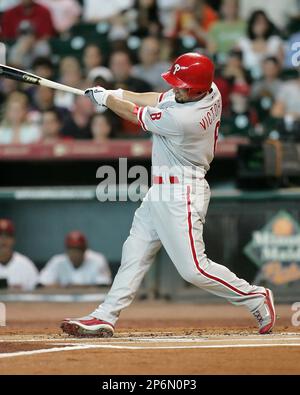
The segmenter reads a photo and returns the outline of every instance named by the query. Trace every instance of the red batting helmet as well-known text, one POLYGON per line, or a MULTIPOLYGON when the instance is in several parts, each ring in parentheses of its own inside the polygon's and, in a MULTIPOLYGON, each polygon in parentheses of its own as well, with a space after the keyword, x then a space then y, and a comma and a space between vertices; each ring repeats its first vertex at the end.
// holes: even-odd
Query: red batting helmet
POLYGON ((162 78, 173 87, 182 88, 189 88, 191 94, 209 91, 214 77, 214 63, 207 57, 197 53, 187 53, 178 57, 174 62, 171 68, 168 72, 161 74, 162 78))
POLYGON ((69 233, 68 233, 65 239, 65 246, 68 248, 79 248, 85 250, 87 247, 87 242, 86 238, 83 233, 82 233, 78 231, 73 231, 69 233))

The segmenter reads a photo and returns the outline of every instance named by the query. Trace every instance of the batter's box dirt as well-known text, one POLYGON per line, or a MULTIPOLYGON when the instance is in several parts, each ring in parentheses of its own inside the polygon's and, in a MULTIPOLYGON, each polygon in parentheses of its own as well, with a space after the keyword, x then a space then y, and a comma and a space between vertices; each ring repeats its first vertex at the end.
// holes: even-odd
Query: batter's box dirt
POLYGON ((277 309, 281 317, 276 326, 273 334, 264 336, 257 335, 257 328, 247 311, 228 305, 208 305, 143 302, 134 305, 125 311, 117 325, 115 337, 108 339, 78 339, 67 336, 60 331, 59 324, 66 314, 76 317, 81 316, 96 307, 92 304, 66 304, 44 303, 34 304, 18 303, 8 304, 8 326, 0 329, 0 374, 114 374, 180 374, 300 374, 300 327, 291 326, 291 305, 279 305, 277 309))
POLYGON ((37 340, 29 337, 25 341, 17 338, 10 341, 0 340, 0 370, 3 374, 7 373, 36 374, 179 374, 209 374, 213 373, 232 374, 259 374, 264 373, 271 374, 291 373, 300 374, 300 333, 284 333, 264 336, 256 335, 213 335, 202 337, 192 335, 186 336, 161 332, 159 337, 144 336, 140 337, 119 337, 107 339, 64 339, 58 336, 47 340, 41 337, 37 340))

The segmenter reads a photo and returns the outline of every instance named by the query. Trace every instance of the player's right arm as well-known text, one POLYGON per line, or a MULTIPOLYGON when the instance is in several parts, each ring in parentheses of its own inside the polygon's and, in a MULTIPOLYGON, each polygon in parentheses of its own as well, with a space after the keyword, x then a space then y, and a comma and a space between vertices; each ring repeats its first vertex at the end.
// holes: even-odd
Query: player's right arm
MULTIPOLYGON (((135 105, 140 107, 143 106, 143 107, 148 106, 156 107, 159 102, 161 101, 163 96, 164 96, 165 92, 160 93, 154 92, 138 93, 126 90, 121 89, 118 89, 114 90, 109 90, 108 92, 114 96, 122 100, 127 101, 135 105)), ((104 89, 101 87, 96 87, 102 89, 104 89)))
POLYGON ((123 90, 123 100, 126 100, 140 107, 141 106, 150 106, 154 107, 158 104, 160 95, 162 94, 154 92, 142 93, 137 93, 125 90, 123 90))
MULTIPOLYGON (((172 108, 160 109, 156 107, 148 106, 138 106, 130 101, 120 97, 120 95, 113 92, 100 87, 86 89, 85 94, 91 99, 94 104, 107 107, 123 119, 127 120, 135 124, 140 124, 143 130, 164 136, 177 135, 182 134, 181 127, 178 123, 178 121, 175 116, 172 108)), ((158 95, 158 103, 163 95, 163 94, 158 95)))

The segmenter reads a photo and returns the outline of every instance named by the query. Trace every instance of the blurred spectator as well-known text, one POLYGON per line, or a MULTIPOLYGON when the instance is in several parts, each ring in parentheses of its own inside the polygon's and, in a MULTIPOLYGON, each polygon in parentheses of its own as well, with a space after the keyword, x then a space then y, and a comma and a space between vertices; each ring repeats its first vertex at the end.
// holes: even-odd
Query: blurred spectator
POLYGON ((12 40, 18 38, 18 32, 20 28, 25 21, 26 24, 30 23, 38 39, 47 38, 54 36, 55 32, 50 12, 47 8, 39 4, 32 0, 21 0, 21 4, 18 5, 8 10, 3 14, 2 21, 2 38, 12 40))
POLYGON ((47 110, 43 112, 41 122, 41 140, 39 140, 43 143, 55 143, 65 138, 61 135, 61 131, 63 123, 63 121, 61 115, 57 110, 51 109, 52 110, 47 110))
POLYGON ((86 76, 93 69, 97 67, 102 66, 103 62, 103 56, 100 47, 96 44, 91 43, 87 45, 84 49, 83 58, 83 64, 86 76))
POLYGON ((68 56, 61 59, 59 66, 60 80, 62 83, 73 87, 80 88, 82 84, 82 73, 80 63, 78 59, 72 56, 68 56))
POLYGON ((23 93, 19 92, 13 92, 8 98, 5 107, 4 118, 0 125, 0 144, 13 144, 20 143, 24 144, 29 143, 33 143, 39 140, 40 136, 40 131, 36 123, 30 120, 29 113, 28 100, 27 96, 23 93))
POLYGON ((54 66, 51 60, 47 57, 39 57, 37 58, 36 58, 32 65, 32 67, 33 73, 43 78, 50 79, 54 79, 54 66))
POLYGON ((93 138, 93 141, 97 143, 102 143, 108 141, 112 138, 115 137, 116 131, 114 128, 114 124, 112 114, 108 111, 104 111, 106 112, 98 113, 94 114, 91 120, 91 130, 93 138))
MULTIPOLYGON (((55 80, 54 70, 54 66, 50 59, 43 57, 38 57, 34 62, 32 66, 32 73, 46 79, 55 80)), ((37 102, 38 100, 39 93, 36 92, 40 90, 41 86, 39 86, 28 84, 24 84, 22 89, 28 96, 31 104, 31 108, 37 111, 35 115, 38 121, 40 120, 40 116, 39 112, 44 106, 43 102, 41 105, 37 102)), ((51 94, 54 95, 55 91, 51 94)), ((49 108, 48 104, 46 107, 49 108)))
POLYGON ((223 68, 223 76, 229 81, 232 86, 236 84, 249 83, 250 83, 251 79, 250 75, 248 73, 245 69, 243 65, 243 55, 241 51, 237 49, 234 49, 229 52, 229 56, 226 63, 223 68))
POLYGON ((114 42, 122 41, 126 41, 128 39, 130 32, 130 27, 128 22, 127 13, 120 13, 109 19, 110 25, 110 26, 107 37, 109 41, 114 42))
POLYGON ((135 0, 135 4, 134 7, 136 12, 136 16, 135 21, 136 27, 132 33, 133 34, 140 37, 155 36, 160 36, 161 26, 159 22, 159 17, 157 4, 156 0, 135 0))
POLYGON ((160 61, 160 44, 159 40, 153 37, 148 37, 143 40, 140 48, 139 55, 139 59, 141 63, 138 64, 133 67, 132 75, 138 78, 143 79, 150 84, 153 90, 160 91, 169 89, 167 84, 162 81, 161 74, 170 68, 170 64, 166 62, 160 61))
MULTIPOLYGON (((147 92, 151 91, 151 87, 146 81, 132 76, 132 65, 130 57, 128 52, 119 50, 114 52, 111 56, 109 65, 114 77, 115 81, 115 88, 120 88, 131 91, 138 92, 147 92)), ((135 135, 139 134, 140 130, 139 125, 134 124, 126 120, 121 120, 122 124, 122 129, 125 135, 135 135)))
POLYGON ((66 236, 65 243, 66 252, 64 254, 56 255, 50 259, 40 274, 40 284, 47 286, 59 286, 63 287, 70 286, 88 286, 109 285, 111 282, 111 273, 106 259, 103 254, 88 249, 86 237, 81 232, 77 231, 72 231, 66 236))
POLYGON ((88 81, 89 81, 91 86, 96 86, 98 85, 103 87, 106 89, 114 89, 114 79, 113 75, 109 69, 105 67, 101 66, 95 68, 91 70, 90 71, 87 77, 88 81))
POLYGON ((226 56, 231 49, 233 48, 240 37, 245 35, 246 29, 246 23, 239 18, 239 0, 223 0, 221 6, 221 20, 215 23, 210 27, 209 32, 209 42, 208 49, 211 54, 217 54, 218 61, 222 63, 226 60, 226 56))
POLYGON ((105 20, 108 20, 119 14, 123 11, 133 6, 133 0, 112 0, 101 2, 101 8, 99 5, 99 0, 83 0, 83 19, 85 22, 94 23, 105 20))
POLYGON ((265 57, 270 56, 276 56, 282 64, 284 54, 283 49, 283 43, 281 39, 278 35, 275 27, 264 12, 260 10, 256 10, 251 16, 248 22, 247 37, 244 37, 239 40, 238 45, 243 54, 243 60, 245 68, 250 71, 253 78, 258 80, 262 75, 262 63, 265 57))
POLYGON ((248 106, 248 101, 250 93, 250 88, 246 86, 243 84, 239 85, 237 84, 233 89, 230 95, 231 109, 231 114, 235 116, 235 115, 244 114, 248 113, 249 105, 248 106))
POLYGON ((263 78, 252 85, 252 90, 251 94, 252 104, 256 109, 259 120, 261 123, 266 122, 266 127, 270 129, 270 114, 275 98, 280 90, 282 86, 282 82, 280 79, 281 67, 276 57, 269 57, 264 60, 263 65, 263 78))
POLYGON ((76 96, 73 106, 71 110, 71 113, 67 120, 66 120, 62 129, 62 135, 72 137, 76 139, 91 139, 90 123, 90 119, 94 112, 94 106, 88 98, 84 96, 76 96))
POLYGON ((177 39, 178 37, 182 39, 191 36, 195 38, 200 46, 205 47, 207 44, 207 32, 211 27, 218 19, 217 13, 207 4, 202 0, 184 0, 180 9, 175 10, 174 20, 175 26, 172 36, 177 39))
POLYGON ((52 89, 45 86, 37 86, 34 93, 33 101, 34 109, 41 112, 49 110, 54 108, 54 97, 55 91, 52 89))
POLYGON ((160 23, 163 28, 163 35, 168 37, 171 33, 173 28, 173 22, 174 10, 180 7, 181 1, 182 0, 157 0, 158 11, 159 19, 160 23))
POLYGON ((20 25, 18 32, 18 39, 14 45, 10 48, 8 59, 10 64, 20 68, 26 69, 30 69, 36 58, 41 57, 45 57, 50 55, 51 51, 50 47, 46 40, 38 40, 35 32, 33 27, 31 23, 27 21, 23 21, 20 25))
MULTIPOLYGON (((122 126, 121 119, 114 113, 105 106, 97 106, 96 109, 96 114, 93 115, 91 121, 91 131, 94 141, 102 142, 106 139, 116 137, 121 134, 122 130, 122 126)), ((104 67, 96 67, 95 69, 91 70, 88 76, 88 80, 91 86, 96 86, 98 85, 103 87, 106 89, 114 89, 114 78, 111 72, 108 68, 104 67)))
POLYGON ((291 122, 295 120, 300 120, 300 67, 298 71, 298 75, 299 73, 298 79, 287 81, 282 83, 281 87, 276 96, 276 100, 272 110, 272 115, 277 118, 286 118, 287 122, 290 120, 291 122))
MULTIPOLYGON (((69 111, 65 108, 56 106, 54 101, 55 95, 55 90, 44 86, 37 86, 33 94, 32 106, 34 110, 41 114, 46 111, 53 111, 58 113, 61 119, 62 123, 68 119, 69 115, 69 111)), ((37 119, 41 120, 41 116, 38 116, 37 119)))
POLYGON ((248 136, 250 129, 256 125, 257 121, 257 115, 255 110, 250 107, 249 102, 250 88, 244 84, 240 85, 236 84, 233 89, 230 95, 230 110, 229 114, 224 116, 224 123, 229 124, 229 134, 234 134, 248 136))
POLYGON ((81 7, 77 0, 37 0, 37 2, 43 5, 49 9, 51 13, 52 18, 55 29, 58 33, 62 34, 69 31, 72 27, 74 25, 78 22, 81 14, 81 7))
POLYGON ((220 69, 216 68, 215 82, 220 90, 222 96, 222 100, 224 115, 228 111, 230 102, 230 93, 238 84, 239 88, 243 84, 247 90, 249 88, 250 78, 246 70, 244 69, 242 59, 242 55, 241 51, 237 50, 231 50, 228 55, 227 63, 220 69))
POLYGON ((21 83, 17 81, 5 78, 1 78, 0 81, 0 106, 1 104, 0 111, 0 119, 2 119, 3 108, 6 100, 7 98, 11 93, 16 91, 19 90, 21 83))
POLYGON ((282 82, 280 79, 281 67, 277 58, 273 57, 267 57, 263 62, 263 76, 261 80, 254 83, 252 86, 251 98, 256 99, 266 97, 274 98, 279 91, 281 87, 282 82))
MULTIPOLYGON (((61 83, 75 88, 81 89, 83 83, 82 76, 82 72, 80 64, 77 58, 71 56, 67 56, 62 58, 59 65, 59 79, 61 83)), ((71 109, 74 103, 74 94, 67 92, 57 90, 55 93, 55 97, 54 102, 57 107, 67 108, 69 110, 71 109)))
POLYGON ((14 250, 15 240, 15 230, 14 225, 11 220, 5 219, 0 219, 0 288, 15 289, 25 291, 30 291, 34 289, 38 282, 38 270, 30 259, 14 250))
POLYGON ((120 88, 136 92, 147 92, 151 91, 151 86, 147 82, 142 79, 137 78, 132 76, 132 64, 129 53, 125 51, 115 51, 110 58, 110 69, 112 72, 115 80, 116 88, 120 88))
POLYGON ((230 81, 226 79, 223 75, 223 71, 221 67, 217 67, 216 66, 215 71, 214 81, 219 90, 221 94, 222 100, 222 115, 226 114, 229 108, 230 100, 229 102, 230 95, 232 88, 230 81))
POLYGON ((289 17, 296 14, 300 12, 300 5, 299 0, 287 0, 283 1, 277 0, 263 0, 265 1, 257 0, 240 0, 240 14, 243 19, 248 19, 252 12, 258 9, 261 9, 266 12, 267 15, 270 15, 272 22, 281 28, 284 28, 287 21, 289 17))

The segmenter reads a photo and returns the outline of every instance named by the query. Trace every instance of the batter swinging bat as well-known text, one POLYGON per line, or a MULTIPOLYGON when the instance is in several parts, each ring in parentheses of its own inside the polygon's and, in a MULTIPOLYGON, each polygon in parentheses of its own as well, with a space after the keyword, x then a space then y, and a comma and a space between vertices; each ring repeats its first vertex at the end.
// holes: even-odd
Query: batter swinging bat
POLYGON ((21 70, 15 68, 0 64, 0 76, 11 79, 32 84, 45 86, 50 88, 64 91, 72 93, 78 95, 84 95, 84 91, 58 83, 52 81, 21 70))

